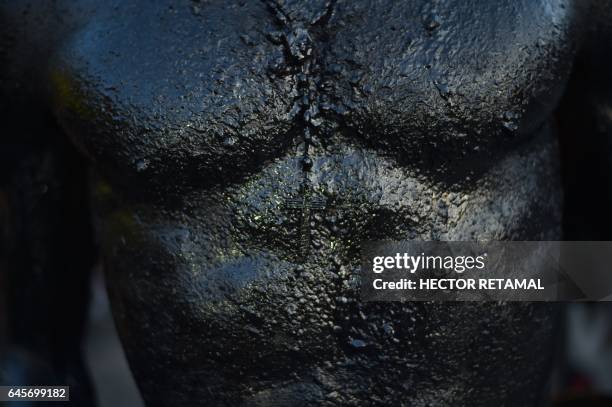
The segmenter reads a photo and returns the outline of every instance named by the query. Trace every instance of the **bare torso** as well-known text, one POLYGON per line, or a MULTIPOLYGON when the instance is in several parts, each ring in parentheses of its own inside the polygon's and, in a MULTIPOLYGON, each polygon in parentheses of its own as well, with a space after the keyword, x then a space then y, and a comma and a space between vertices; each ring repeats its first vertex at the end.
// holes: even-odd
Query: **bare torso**
POLYGON ((557 139, 552 118, 566 85, 584 27, 582 11, 570 0, 395 2, 314 1, 301 6, 291 0, 281 7, 263 2, 219 2, 161 1, 154 4, 136 0, 97 5, 65 5, 65 33, 53 42, 41 72, 53 111, 64 132, 91 160, 98 174, 92 189, 98 210, 103 254, 114 313, 136 378, 149 405, 192 405, 207 399, 206 405, 253 406, 350 405, 489 405, 503 399, 506 405, 530 405, 541 396, 550 367, 556 310, 543 304, 363 304, 358 297, 359 244, 366 240, 390 239, 461 240, 483 239, 552 240, 561 238, 561 196, 557 139))

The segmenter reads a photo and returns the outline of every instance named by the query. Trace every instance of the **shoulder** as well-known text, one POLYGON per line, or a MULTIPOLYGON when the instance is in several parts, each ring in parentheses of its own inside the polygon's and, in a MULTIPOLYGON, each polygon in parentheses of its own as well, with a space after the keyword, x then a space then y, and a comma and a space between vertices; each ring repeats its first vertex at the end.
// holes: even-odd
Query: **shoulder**
POLYGON ((12 97, 22 98, 23 94, 36 91, 44 68, 54 51, 66 36, 87 18, 94 13, 95 6, 91 0, 79 0, 75 1, 59 0, 32 1, 20 0, 0 0, 0 95, 5 98, 12 97))

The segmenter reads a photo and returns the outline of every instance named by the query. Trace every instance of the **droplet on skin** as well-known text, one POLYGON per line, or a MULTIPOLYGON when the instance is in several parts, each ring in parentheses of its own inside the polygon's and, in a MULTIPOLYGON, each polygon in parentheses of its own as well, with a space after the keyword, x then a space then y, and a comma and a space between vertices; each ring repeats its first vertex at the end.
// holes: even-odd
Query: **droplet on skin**
POLYGON ((149 164, 149 160, 145 158, 144 159, 138 160, 136 163, 136 170, 139 172, 145 171, 148 168, 149 164))
POLYGON ((236 143, 236 139, 233 137, 228 137, 223 140, 223 144, 226 146, 232 146, 236 143))
POLYGON ((354 348, 359 349, 365 348, 367 346, 366 342, 360 339, 353 339, 350 341, 350 345, 354 348))
POLYGON ((518 129, 518 124, 520 117, 521 116, 517 113, 512 111, 505 111, 502 117, 502 126, 508 131, 512 133, 516 132, 518 129))
POLYGON ((390 336, 393 336, 395 332, 393 326, 389 323, 387 323, 383 325, 383 329, 386 334, 390 336))
POLYGON ((435 13, 430 13, 432 14, 427 15, 424 20, 424 27, 425 27, 427 31, 431 32, 438 28, 441 24, 441 20, 439 15, 435 13))
POLYGON ((309 157, 305 157, 302 161, 302 166, 304 171, 308 171, 312 168, 313 164, 313 162, 309 157))

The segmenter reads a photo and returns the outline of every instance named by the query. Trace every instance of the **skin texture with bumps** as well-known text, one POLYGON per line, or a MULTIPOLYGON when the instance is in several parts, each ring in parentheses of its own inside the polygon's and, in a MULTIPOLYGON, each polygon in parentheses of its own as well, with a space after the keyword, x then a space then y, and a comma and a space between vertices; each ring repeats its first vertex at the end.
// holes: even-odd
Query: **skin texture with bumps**
POLYGON ((543 397, 554 348, 558 307, 544 304, 504 304, 362 303, 359 298, 359 242, 384 239, 465 240, 481 239, 552 240, 561 239, 561 180, 557 136, 551 113, 558 107, 576 56, 585 37, 585 2, 565 0, 479 1, 205 1, 79 1, 33 2, 5 2, 0 10, 10 36, 3 34, 4 94, 40 95, 68 137, 92 163, 96 171, 91 187, 113 311, 134 374, 148 405, 264 406, 463 405, 533 406, 543 397), (305 184, 327 204, 311 215, 308 255, 300 253, 301 211, 289 210, 283 202, 301 195, 305 184))

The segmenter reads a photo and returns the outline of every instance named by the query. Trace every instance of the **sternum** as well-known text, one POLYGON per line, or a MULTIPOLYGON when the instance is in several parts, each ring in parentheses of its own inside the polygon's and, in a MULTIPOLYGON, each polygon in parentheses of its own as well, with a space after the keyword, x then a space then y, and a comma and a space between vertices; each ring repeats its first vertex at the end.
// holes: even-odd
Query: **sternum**
MULTIPOLYGON (((310 151, 316 146, 315 137, 321 137, 320 125, 322 120, 318 104, 319 100, 318 92, 319 88, 318 79, 319 67, 317 61, 317 55, 313 40, 312 30, 320 30, 322 25, 325 25, 330 16, 334 6, 333 2, 328 4, 326 11, 315 21, 308 22, 292 20, 290 16, 278 2, 270 0, 266 2, 274 14, 283 31, 279 43, 284 47, 287 72, 296 78, 298 94, 294 101, 294 106, 299 113, 295 116, 296 123, 302 130, 302 138, 301 143, 303 150, 299 163, 299 169, 302 173, 299 197, 285 200, 285 208, 299 210, 301 215, 299 231, 299 251, 301 260, 305 261, 310 251, 311 239, 311 215, 313 210, 326 210, 326 201, 324 197, 316 197, 312 188, 309 175, 314 170, 310 151)), ((276 42, 280 37, 275 34, 276 42)))

